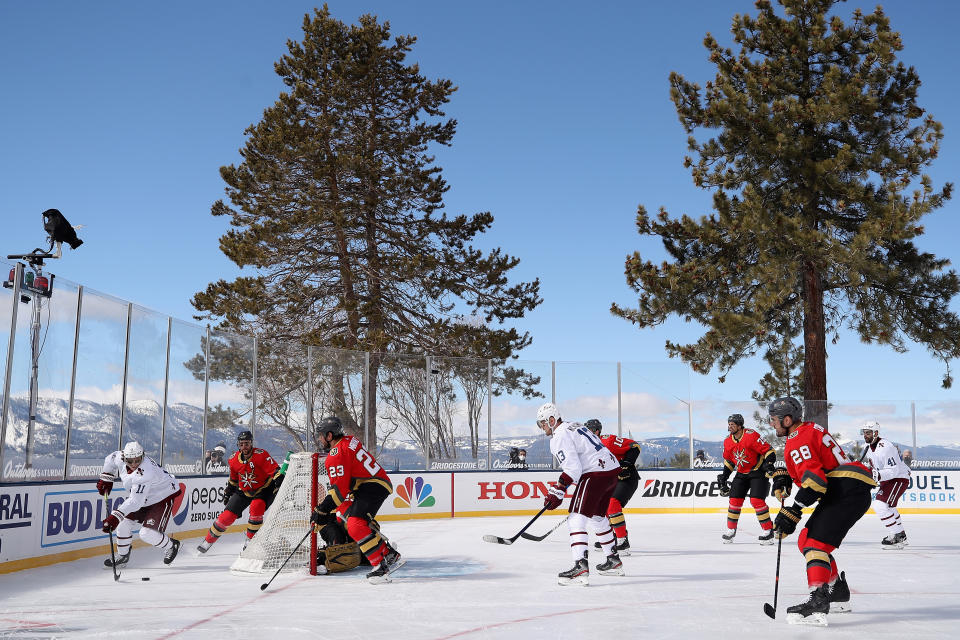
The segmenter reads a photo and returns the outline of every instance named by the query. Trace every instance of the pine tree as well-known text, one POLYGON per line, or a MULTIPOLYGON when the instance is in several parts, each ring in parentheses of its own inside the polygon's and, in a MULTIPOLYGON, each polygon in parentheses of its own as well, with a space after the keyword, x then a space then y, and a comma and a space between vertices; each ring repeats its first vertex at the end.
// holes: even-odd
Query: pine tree
MULTIPOLYGON (((382 354, 389 352, 507 359, 531 342, 529 334, 494 326, 519 317, 539 304, 539 280, 509 286, 508 273, 519 261, 497 249, 485 254, 470 245, 476 236, 489 229, 494 219, 489 212, 449 217, 443 212, 443 195, 448 187, 428 150, 433 145, 451 145, 457 121, 445 118, 444 106, 456 88, 450 80, 429 81, 406 58, 417 38, 404 35, 391 39, 390 25, 366 14, 353 26, 334 19, 326 6, 304 17, 302 42, 288 41, 288 51, 274 67, 287 88, 257 123, 248 128, 242 163, 221 168, 230 205, 218 200, 211 209, 214 216, 228 216, 232 227, 219 241, 222 252, 248 273, 230 282, 221 279, 195 295, 192 302, 203 318, 217 319, 221 328, 260 336, 267 351, 271 340, 371 352, 368 389, 376 391, 382 354), (464 326, 455 319, 470 309, 485 321, 482 326, 464 326)), ((376 398, 368 401, 371 428, 376 429, 376 398)), ((346 403, 343 399, 329 409, 339 415, 346 403)), ((357 428, 352 416, 343 412, 348 425, 357 428)))
POLYGON ((697 187, 712 190, 714 213, 700 218, 671 218, 664 208, 655 217, 639 206, 637 217, 639 234, 660 236, 673 262, 655 263, 634 252, 626 261, 627 283, 640 294, 635 310, 612 305, 612 312, 642 327, 658 325, 672 314, 701 323, 706 331, 694 344, 666 343, 666 350, 705 374, 716 365, 723 375, 741 359, 752 355, 795 318, 802 320, 804 359, 802 397, 822 411, 827 399, 826 374, 827 339, 846 325, 865 342, 887 345, 900 353, 914 340, 947 364, 943 387, 951 385, 949 361, 960 353, 960 318, 948 308, 960 285, 947 260, 919 251, 913 241, 924 232, 920 218, 942 206, 953 190, 949 183, 937 192, 923 170, 936 158, 942 136, 942 125, 917 104, 918 72, 895 59, 904 45, 880 7, 867 16, 856 10, 849 25, 832 12, 835 0, 780 0, 784 15, 779 15, 767 0, 757 1, 757 16, 735 15, 731 34, 740 51, 722 47, 709 33, 703 41, 718 72, 703 88, 675 72, 670 75, 671 95, 694 157, 685 159, 697 187), (701 142, 691 134, 699 129, 714 137, 701 142))

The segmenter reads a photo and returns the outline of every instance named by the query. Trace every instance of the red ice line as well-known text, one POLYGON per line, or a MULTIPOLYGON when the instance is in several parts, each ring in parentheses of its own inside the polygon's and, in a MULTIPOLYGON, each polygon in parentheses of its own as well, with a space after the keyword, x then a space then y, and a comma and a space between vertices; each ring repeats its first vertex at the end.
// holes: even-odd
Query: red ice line
POLYGON ((592 607, 588 608, 541 615, 484 625, 438 638, 435 640, 446 640, 498 627, 545 618, 588 612, 596 611, 613 608, 613 606, 603 606, 599 607, 592 607))
POLYGON ((162 636, 156 640, 164 640, 171 638, 205 623, 232 611, 250 604, 261 598, 275 594, 297 585, 312 576, 304 576, 294 582, 270 592, 263 592, 256 597, 222 611, 184 627, 162 636))

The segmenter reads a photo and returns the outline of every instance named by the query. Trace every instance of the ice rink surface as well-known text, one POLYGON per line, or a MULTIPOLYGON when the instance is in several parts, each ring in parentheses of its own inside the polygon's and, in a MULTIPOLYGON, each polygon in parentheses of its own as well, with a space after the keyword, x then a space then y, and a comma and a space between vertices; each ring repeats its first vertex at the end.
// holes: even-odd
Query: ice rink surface
MULTIPOLYGON (((761 546, 755 541, 760 529, 751 511, 744 515, 733 545, 720 543, 726 514, 627 515, 633 554, 624 558, 626 577, 604 577, 592 572, 589 587, 559 587, 555 574, 572 566, 565 525, 541 543, 519 540, 510 547, 482 542, 484 533, 512 537, 529 518, 520 516, 383 522, 385 532, 408 560, 390 584, 372 585, 365 581, 366 568, 329 576, 281 574, 265 592, 258 587, 270 577, 236 577, 227 572, 242 543, 241 533, 225 536, 203 557, 193 555, 199 538, 186 539, 176 562, 165 567, 156 548, 137 548, 117 584, 99 557, 0 575, 0 637, 25 638, 297 638, 395 640, 554 638, 586 640, 604 637, 658 638, 799 638, 916 639, 957 637, 960 613, 960 516, 905 514, 910 546, 898 551, 880 549, 881 525, 872 512, 859 521, 835 555, 850 584, 852 613, 830 615, 828 628, 787 625, 784 608, 807 599, 804 565, 793 534, 783 544, 777 620, 764 616, 763 603, 772 603, 777 546, 761 546)), ((559 521, 559 515, 539 519, 528 531, 540 535, 559 521)), ((602 560, 591 554, 591 567, 602 560)))

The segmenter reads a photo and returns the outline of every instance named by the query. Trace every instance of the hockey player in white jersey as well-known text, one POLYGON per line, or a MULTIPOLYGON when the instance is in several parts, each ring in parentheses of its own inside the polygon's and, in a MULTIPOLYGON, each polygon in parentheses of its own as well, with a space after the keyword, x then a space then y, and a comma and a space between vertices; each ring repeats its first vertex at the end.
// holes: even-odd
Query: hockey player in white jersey
POLYGON ((559 480, 545 498, 544 505, 549 509, 557 509, 562 502, 570 485, 577 485, 569 507, 568 525, 570 534, 570 544, 574 567, 558 574, 559 585, 587 585, 589 576, 587 525, 594 531, 606 560, 595 567, 601 575, 624 575, 621 561, 614 547, 615 537, 606 514, 610 498, 615 488, 620 470, 620 465, 616 458, 593 433, 580 423, 564 423, 556 406, 550 402, 539 407, 536 425, 551 437, 550 448, 562 469, 559 480))
MULTIPOLYGON (((175 559, 181 542, 165 534, 175 499, 181 492, 175 477, 163 469, 151 458, 144 455, 144 450, 139 443, 132 441, 127 444, 122 451, 115 451, 106 457, 97 489, 106 498, 110 493, 114 481, 119 479, 128 493, 125 499, 107 517, 102 524, 105 534, 115 530, 117 538, 117 554, 115 563, 118 567, 128 564, 131 552, 133 522, 141 523, 139 534, 142 541, 164 550, 163 562, 168 565, 175 559)), ((113 563, 110 557, 103 562, 108 569, 113 563)))
POLYGON ((888 534, 881 542, 882 549, 901 549, 908 544, 906 535, 897 506, 898 501, 909 485, 910 469, 902 460, 896 446, 891 442, 880 437, 878 422, 868 422, 861 429, 861 433, 868 448, 866 452, 866 460, 874 472, 875 478, 879 483, 879 488, 872 505, 887 530, 888 534))

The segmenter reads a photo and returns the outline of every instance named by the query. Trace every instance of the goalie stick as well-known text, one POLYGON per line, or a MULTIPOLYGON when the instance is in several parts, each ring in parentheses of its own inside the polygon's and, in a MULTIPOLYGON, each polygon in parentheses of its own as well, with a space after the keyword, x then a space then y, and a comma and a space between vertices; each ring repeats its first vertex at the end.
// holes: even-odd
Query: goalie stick
POLYGON ((512 545, 547 509, 546 505, 516 534, 510 538, 504 538, 488 534, 483 536, 484 541, 497 544, 512 545))
POLYGON ((550 536, 554 531, 567 522, 569 515, 568 517, 563 518, 560 522, 543 535, 538 536, 524 532, 521 533, 521 537, 525 539, 538 542, 543 540, 550 536))
POLYGON ((267 589, 270 584, 279 574, 290 559, 299 549, 311 534, 313 531, 313 526, 311 526, 298 544, 297 544, 267 583, 265 583, 260 586, 260 590, 263 591, 267 589))

